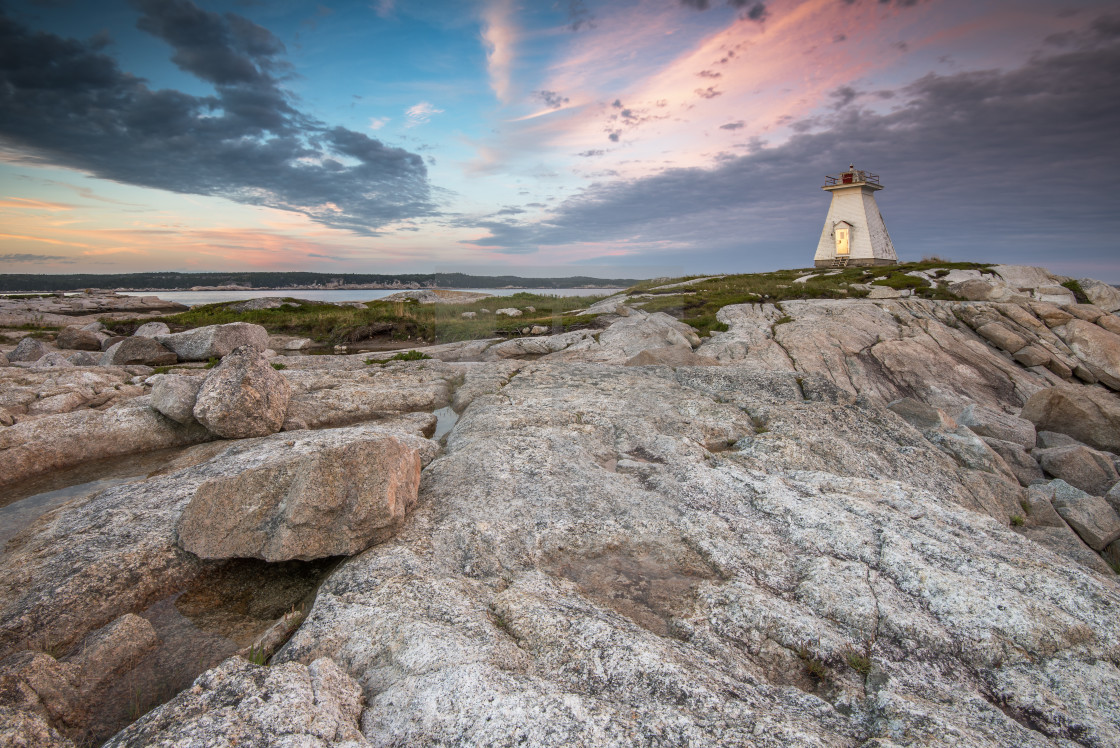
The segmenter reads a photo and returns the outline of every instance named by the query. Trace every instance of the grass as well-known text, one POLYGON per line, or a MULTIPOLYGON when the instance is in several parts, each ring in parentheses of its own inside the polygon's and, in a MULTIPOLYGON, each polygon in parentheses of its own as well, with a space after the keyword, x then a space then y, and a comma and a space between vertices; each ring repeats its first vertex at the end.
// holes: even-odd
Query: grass
POLYGON ((219 359, 216 357, 209 357, 208 361, 204 367, 206 369, 211 369, 215 367, 219 364, 219 359))
POLYGON ((853 650, 849 650, 845 655, 845 659, 849 667, 865 676, 869 673, 872 667, 872 659, 853 650))
POLYGON ((1025 521, 1023 516, 1019 515, 1012 515, 1010 518, 1010 522, 1011 526, 1018 527, 1023 526, 1025 521))
POLYGON ((799 658, 803 661, 810 676, 818 680, 824 680, 828 673, 827 668, 822 661, 812 656, 811 652, 807 646, 801 644, 797 653, 799 658))
POLYGON ((263 646, 259 647, 251 646, 247 658, 250 663, 262 666, 266 665, 268 659, 263 646))
POLYGON ((272 363, 271 366, 276 370, 283 370, 287 368, 285 364, 281 363, 272 363))
MULTIPOLYGON (((575 314, 603 297, 568 297, 523 293, 493 297, 469 303, 426 305, 411 300, 402 302, 372 301, 361 307, 346 306, 286 299, 291 305, 278 308, 237 311, 229 307, 241 302, 229 302, 199 306, 182 313, 144 321, 163 321, 175 332, 202 326, 240 321, 261 325, 271 334, 306 337, 322 345, 350 344, 374 338, 388 338, 425 344, 444 343, 484 338, 520 335, 525 327, 544 326, 554 333, 588 326, 595 316, 575 314), (495 316, 494 310, 513 306, 523 310, 522 317, 495 316), (463 318, 463 312, 474 312, 475 318, 463 318), (532 306, 534 311, 523 311, 532 306)), ((113 322, 112 330, 123 332, 136 325, 135 320, 113 322)))
POLYGON ((849 267, 837 271, 826 269, 794 269, 764 273, 731 275, 699 282, 689 286, 667 289, 659 287, 703 276, 645 281, 627 289, 629 294, 651 294, 639 308, 652 312, 666 312, 691 325, 702 335, 728 329, 716 316, 720 308, 733 304, 754 303, 776 303, 787 300, 864 298, 869 292, 851 286, 855 284, 882 285, 900 290, 911 289, 919 298, 957 300, 956 296, 943 289, 934 287, 926 279, 906 274, 916 271, 946 274, 955 269, 992 270, 990 265, 980 263, 950 262, 931 259, 879 267, 849 267), (808 274, 812 275, 802 282, 793 282, 808 274))

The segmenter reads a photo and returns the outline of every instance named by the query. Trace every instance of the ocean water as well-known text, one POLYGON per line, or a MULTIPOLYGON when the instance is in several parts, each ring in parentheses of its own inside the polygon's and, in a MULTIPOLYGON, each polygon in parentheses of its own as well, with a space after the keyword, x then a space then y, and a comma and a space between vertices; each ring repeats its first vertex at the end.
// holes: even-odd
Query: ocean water
MULTIPOLYGON (((286 297, 317 301, 370 301, 386 297, 407 289, 326 290, 270 290, 262 289, 241 291, 199 291, 119 292, 123 295, 140 296, 157 296, 164 300, 177 302, 190 306, 267 297, 286 297)), ((547 289, 458 289, 454 290, 488 293, 495 296, 506 296, 524 292, 544 295, 567 296, 603 296, 612 294, 623 289, 551 288, 547 289)))

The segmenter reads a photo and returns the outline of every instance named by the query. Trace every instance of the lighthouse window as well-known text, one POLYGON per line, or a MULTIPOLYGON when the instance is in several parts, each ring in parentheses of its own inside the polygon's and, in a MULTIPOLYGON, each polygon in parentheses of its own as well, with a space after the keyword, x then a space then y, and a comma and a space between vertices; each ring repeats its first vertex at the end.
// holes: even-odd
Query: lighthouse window
POLYGON ((836 255, 849 255, 849 229, 845 227, 839 227, 835 229, 836 255))

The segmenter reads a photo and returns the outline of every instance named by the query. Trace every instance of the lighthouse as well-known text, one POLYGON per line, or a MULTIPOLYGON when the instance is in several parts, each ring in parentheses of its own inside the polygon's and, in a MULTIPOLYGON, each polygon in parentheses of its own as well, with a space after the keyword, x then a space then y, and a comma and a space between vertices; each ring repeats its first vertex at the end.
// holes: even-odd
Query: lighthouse
POLYGON ((826 184, 821 188, 833 195, 814 259, 815 267, 833 267, 891 265, 899 262, 873 193, 883 188, 877 175, 855 168, 853 163, 848 170, 836 176, 826 176, 826 184))

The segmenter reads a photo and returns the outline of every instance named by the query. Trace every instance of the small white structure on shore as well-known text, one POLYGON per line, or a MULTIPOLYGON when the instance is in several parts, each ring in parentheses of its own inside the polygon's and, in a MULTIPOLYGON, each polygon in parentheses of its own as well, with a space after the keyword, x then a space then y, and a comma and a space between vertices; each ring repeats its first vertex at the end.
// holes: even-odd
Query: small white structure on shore
POLYGON ((878 176, 849 165, 849 170, 836 176, 826 176, 826 184, 821 188, 832 193, 832 199, 814 259, 815 267, 834 267, 888 265, 896 264, 898 259, 874 196, 875 191, 883 189, 878 176))

